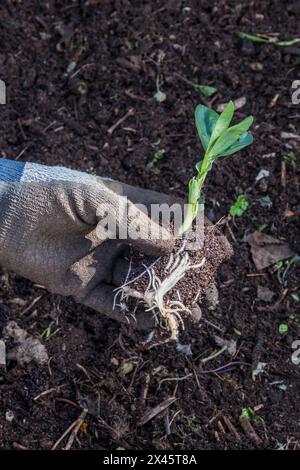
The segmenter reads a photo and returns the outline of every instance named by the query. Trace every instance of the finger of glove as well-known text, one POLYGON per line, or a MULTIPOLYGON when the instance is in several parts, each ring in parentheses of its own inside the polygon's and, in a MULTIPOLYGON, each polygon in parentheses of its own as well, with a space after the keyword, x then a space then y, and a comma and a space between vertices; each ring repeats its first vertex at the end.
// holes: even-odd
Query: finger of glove
POLYGON ((129 261, 124 259, 119 258, 116 262, 114 266, 112 278, 112 284, 117 287, 121 286, 129 280, 128 278, 130 274, 130 269, 131 265, 129 261))
POLYGON ((181 198, 171 195, 128 185, 127 184, 112 180, 107 180, 103 179, 104 184, 110 189, 116 193, 116 194, 125 196, 134 204, 142 204, 146 206, 148 210, 150 209, 152 204, 167 204, 171 207, 174 203, 183 206, 184 202, 181 198))
MULTIPOLYGON (((140 250, 145 254, 151 256, 158 256, 170 252, 174 245, 174 239, 170 230, 152 220, 142 211, 135 205, 129 202, 128 205, 127 230, 127 241, 133 246, 140 250)), ((124 220, 119 222, 124 224, 124 220)))
POLYGON ((106 316, 119 322, 129 324, 134 327, 141 330, 148 330, 154 327, 156 323, 154 316, 150 313, 142 312, 135 316, 127 312, 121 310, 116 301, 116 305, 115 306, 116 289, 112 285, 101 284, 89 293, 81 303, 86 306, 98 312, 106 315, 106 316))

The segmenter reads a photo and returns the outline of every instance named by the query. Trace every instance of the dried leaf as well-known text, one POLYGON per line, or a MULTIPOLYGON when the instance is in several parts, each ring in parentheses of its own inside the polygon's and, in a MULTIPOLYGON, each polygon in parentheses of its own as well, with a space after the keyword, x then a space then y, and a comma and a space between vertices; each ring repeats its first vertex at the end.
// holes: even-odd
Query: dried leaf
POLYGON ((265 302, 270 302, 274 296, 275 294, 275 293, 267 287, 258 285, 260 286, 257 287, 257 296, 258 300, 261 300, 265 302))
POLYGON ((145 413, 138 423, 139 426, 142 426, 151 420, 166 409, 178 399, 175 397, 170 397, 166 399, 163 402, 156 406, 157 407, 152 408, 145 413))
POLYGON ((36 338, 28 334, 25 330, 21 329, 15 321, 10 321, 4 329, 3 333, 5 338, 12 338, 15 347, 7 354, 7 358, 17 361, 21 366, 23 366, 33 361, 40 365, 47 363, 49 359, 45 346, 36 338))
POLYGON ((245 237, 245 241, 248 242, 251 247, 251 252, 253 260, 257 270, 262 270, 272 265, 281 260, 289 258, 295 255, 295 254, 290 248, 288 244, 271 236, 261 232, 256 231, 251 234, 245 237))

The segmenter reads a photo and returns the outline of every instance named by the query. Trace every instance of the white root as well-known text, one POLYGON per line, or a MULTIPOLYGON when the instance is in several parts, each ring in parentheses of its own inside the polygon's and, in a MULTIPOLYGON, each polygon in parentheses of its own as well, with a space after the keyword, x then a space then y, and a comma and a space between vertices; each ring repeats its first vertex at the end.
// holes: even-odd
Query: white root
POLYGON ((174 293, 178 296, 176 300, 169 299, 165 302, 165 297, 185 275, 191 269, 201 269, 205 262, 205 257, 199 264, 191 264, 188 253, 181 248, 174 257, 172 253, 164 271, 168 273, 162 281, 155 272, 154 267, 160 258, 159 258, 148 267, 144 265, 145 269, 141 274, 132 280, 128 281, 129 274, 126 278, 126 281, 120 288, 116 289, 116 293, 114 301, 114 306, 119 306, 122 310, 126 309, 128 311, 127 303, 129 298, 134 298, 142 302, 147 307, 146 312, 153 312, 156 321, 163 327, 164 322, 171 335, 169 340, 178 340, 179 330, 180 325, 184 330, 184 323, 181 314, 185 313, 190 315, 191 311, 183 304, 178 290, 174 293), (147 274, 149 278, 148 285, 144 292, 140 292, 129 285, 142 277, 147 274), (121 297, 117 305, 117 299, 119 295, 121 297))

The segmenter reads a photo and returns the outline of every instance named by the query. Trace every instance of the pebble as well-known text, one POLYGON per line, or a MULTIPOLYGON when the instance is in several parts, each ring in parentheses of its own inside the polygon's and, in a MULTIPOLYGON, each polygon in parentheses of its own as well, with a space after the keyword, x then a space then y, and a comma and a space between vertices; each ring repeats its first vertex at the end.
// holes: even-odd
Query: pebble
POLYGON ((14 420, 15 416, 13 412, 14 411, 8 410, 7 410, 5 414, 5 418, 7 422, 12 422, 14 420))
POLYGON ((5 368, 6 366, 6 348, 5 344, 3 340, 0 340, 0 368, 5 368))

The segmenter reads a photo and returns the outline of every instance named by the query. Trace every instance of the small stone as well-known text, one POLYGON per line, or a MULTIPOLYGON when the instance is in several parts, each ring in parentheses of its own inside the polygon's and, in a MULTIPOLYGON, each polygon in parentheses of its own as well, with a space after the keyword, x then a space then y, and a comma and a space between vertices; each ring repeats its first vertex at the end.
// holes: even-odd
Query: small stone
POLYGON ((264 68, 262 63, 258 62, 253 62, 255 63, 250 63, 249 66, 250 69, 255 72, 259 72, 263 70, 263 68, 264 68))
POLYGON ((0 368, 5 368, 6 366, 6 346, 4 341, 2 340, 0 340, 0 368))
POLYGON ((202 312, 200 307, 197 303, 197 305, 191 309, 192 315, 192 317, 195 322, 199 322, 201 320, 202 316, 202 312))
POLYGON ((206 295, 206 300, 209 305, 215 307, 218 305, 219 301, 219 295, 217 287, 214 283, 207 288, 205 293, 206 295))
POLYGON ((5 414, 5 418, 7 422, 12 422, 14 420, 15 416, 13 412, 14 411, 8 410, 7 410, 5 414))

